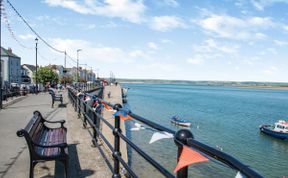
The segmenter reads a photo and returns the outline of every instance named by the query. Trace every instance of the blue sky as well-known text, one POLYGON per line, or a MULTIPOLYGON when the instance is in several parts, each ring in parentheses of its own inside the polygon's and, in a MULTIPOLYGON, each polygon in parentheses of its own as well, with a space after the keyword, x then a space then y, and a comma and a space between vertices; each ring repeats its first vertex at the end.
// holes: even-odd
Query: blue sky
MULTIPOLYGON (((76 60, 77 49, 83 49, 79 53, 80 63, 89 65, 102 76, 109 76, 111 70, 119 78, 154 79, 205 80, 236 81, 263 81, 288 82, 288 0, 155 0, 151 1, 143 0, 45 0, 38 1, 31 0, 9 0, 34 29, 55 48, 65 51, 76 60)), ((35 64, 35 35, 20 19, 5 0, 3 0, 6 13, 15 38, 9 32, 5 18, 2 18, 2 47, 12 47, 14 53, 22 57, 22 63, 35 64)), ((39 65, 56 64, 64 64, 64 55, 53 51, 39 40, 39 65)), ((67 67, 76 66, 75 62, 67 58, 67 67)))

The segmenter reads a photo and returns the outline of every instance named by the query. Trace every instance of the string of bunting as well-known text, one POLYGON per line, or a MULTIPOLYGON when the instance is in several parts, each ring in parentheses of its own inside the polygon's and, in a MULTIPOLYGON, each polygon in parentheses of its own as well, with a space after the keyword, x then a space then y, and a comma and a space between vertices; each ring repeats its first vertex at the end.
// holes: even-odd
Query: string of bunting
MULTIPOLYGON (((226 167, 228 166, 219 163, 213 160, 208 159, 207 157, 203 155, 198 152, 187 146, 183 145, 183 148, 177 164, 174 170, 174 173, 185 167, 193 164, 211 161, 226 167)), ((163 131, 158 131, 155 129, 149 127, 145 127, 139 123, 138 123, 134 121, 134 127, 129 130, 133 131, 148 130, 153 131, 153 132, 152 136, 149 142, 149 144, 151 144, 163 139, 169 139, 174 138, 174 135, 170 133, 163 131)), ((235 178, 246 178, 239 170, 235 178)))
MULTIPOLYGON (((185 145, 183 145, 183 148, 181 153, 177 164, 173 172, 175 173, 185 167, 193 164, 211 161, 205 156, 185 145)), ((151 138, 149 142, 149 144, 151 144, 163 139, 169 139, 174 138, 174 135, 170 133, 163 131, 158 131, 155 129, 149 127, 145 127, 139 123, 138 123, 134 121, 134 127, 129 130, 133 131, 148 130, 153 131, 152 137, 151 138)), ((107 109, 109 111, 114 111, 113 108, 103 101, 99 100, 98 98, 94 98, 94 102, 95 101, 91 106, 96 108, 98 107, 107 109)), ((130 121, 135 119, 128 114, 128 111, 118 111, 113 114, 113 116, 119 116, 121 120, 125 121, 130 120, 130 121)), ((234 178, 245 178, 245 177, 239 170, 234 178)))
POLYGON ((4 3, 2 3, 1 6, 1 10, 2 10, 1 12, 3 16, 4 21, 9 32, 12 37, 18 44, 24 48, 29 49, 33 49, 32 47, 28 47, 23 44, 17 39, 15 34, 8 19, 9 19, 5 8, 4 3))

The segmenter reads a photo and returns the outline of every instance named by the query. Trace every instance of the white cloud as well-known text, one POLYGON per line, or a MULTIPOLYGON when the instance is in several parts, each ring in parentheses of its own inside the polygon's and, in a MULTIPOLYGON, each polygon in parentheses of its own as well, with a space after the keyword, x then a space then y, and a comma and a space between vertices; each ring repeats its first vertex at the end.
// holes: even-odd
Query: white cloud
POLYGON ((132 58, 143 59, 147 60, 151 60, 153 59, 149 56, 150 55, 141 50, 136 50, 129 52, 128 56, 132 58))
POLYGON ((251 0, 251 2, 257 10, 262 10, 260 11, 264 10, 265 7, 270 6, 276 3, 284 3, 288 4, 288 0, 251 0))
POLYGON ((36 36, 31 34, 28 34, 24 35, 19 35, 19 39, 20 38, 24 40, 29 40, 37 38, 36 37, 36 36))
POLYGON ((230 44, 228 45, 227 43, 226 45, 215 41, 214 39, 207 39, 203 44, 199 45, 194 45, 193 48, 194 51, 200 53, 206 54, 210 53, 214 53, 214 54, 218 52, 223 53, 231 53, 229 54, 237 53, 239 48, 239 46, 238 45, 230 44))
POLYGON ((152 29, 164 32, 176 28, 185 28, 186 26, 181 18, 174 16, 157 16, 153 18, 151 23, 150 25, 152 29))
POLYGON ((158 71, 161 75, 161 73, 165 75, 167 75, 164 73, 170 72, 174 72, 178 70, 178 68, 174 65, 173 64, 161 63, 157 62, 159 63, 153 63, 141 65, 139 65, 136 67, 144 71, 158 71))
POLYGON ((203 59, 197 58, 191 58, 187 60, 187 62, 194 65, 198 65, 203 64, 204 60, 203 62, 203 59))
POLYGON ((178 4, 177 0, 163 0, 163 2, 169 6, 176 7, 180 6, 179 5, 179 2, 178 4))
POLYGON ((72 57, 76 58, 76 53, 77 49, 81 49, 83 50, 79 53, 80 59, 85 59, 85 61, 95 62, 96 61, 100 62, 115 63, 130 63, 134 60, 128 55, 129 53, 119 48, 99 45, 97 46, 93 46, 90 42, 82 40, 66 39, 53 39, 52 42, 53 46, 58 49, 65 51, 72 57))
POLYGON ((104 2, 101 2, 89 0, 85 0, 81 2, 74 1, 70 0, 45 0, 44 2, 49 5, 52 6, 58 6, 72 10, 78 13, 84 14, 88 14, 99 15, 110 17, 118 17, 124 20, 134 23, 138 23, 142 22, 142 16, 146 8, 142 1, 140 0, 132 1, 134 0, 104 0, 104 2))
POLYGON ((262 71, 265 75, 269 75, 270 76, 275 74, 279 69, 277 67, 273 66, 272 66, 267 69, 262 71))
POLYGON ((283 26, 284 30, 288 31, 288 26, 284 26, 284 28, 283 26))
POLYGON ((148 47, 154 50, 158 50, 159 49, 157 44, 153 43, 155 42, 150 42, 146 45, 148 45, 148 47))
POLYGON ((288 45, 288 42, 286 41, 275 40, 273 41, 276 45, 283 46, 288 45))
POLYGON ((271 19, 266 17, 254 17, 246 19, 237 18, 232 16, 224 15, 218 15, 212 14, 214 15, 211 15, 207 18, 200 20, 197 22, 200 26, 208 32, 215 34, 220 37, 224 38, 240 40, 245 40, 262 39, 266 38, 266 35, 257 31, 261 30, 259 29, 265 29, 267 28, 275 25, 271 19))

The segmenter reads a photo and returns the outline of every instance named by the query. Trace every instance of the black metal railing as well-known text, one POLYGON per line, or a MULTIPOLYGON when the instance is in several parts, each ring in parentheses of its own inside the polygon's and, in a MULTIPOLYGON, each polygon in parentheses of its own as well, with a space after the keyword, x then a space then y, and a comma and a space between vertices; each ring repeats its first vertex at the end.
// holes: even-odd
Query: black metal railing
MULTIPOLYGON (((83 126, 86 127, 88 123, 93 130, 92 138, 92 142, 96 147, 98 144, 97 142, 100 137, 102 139, 112 153, 114 164, 113 169, 111 168, 114 177, 121 177, 120 172, 120 164, 126 169, 130 177, 138 177, 128 164, 125 162, 121 156, 120 147, 120 141, 121 139, 125 142, 135 151, 150 164, 163 175, 170 178, 175 177, 175 175, 173 174, 139 147, 123 134, 120 125, 120 117, 115 115, 114 126, 111 125, 106 119, 102 117, 101 112, 96 111, 89 105, 84 101, 84 96, 89 96, 93 98, 95 96, 88 93, 84 93, 81 95, 77 96, 75 88, 69 88, 68 95, 71 101, 74 108, 78 113, 79 118, 83 114, 83 126), (114 137, 114 145, 112 146, 100 129, 100 120, 109 127, 113 133, 114 137)), ((119 104, 115 104, 107 102, 101 99, 97 98, 98 102, 105 103, 114 109, 118 111, 122 111, 126 113, 134 119, 156 130, 160 131, 164 131, 174 135, 174 142, 178 148, 178 152, 177 161, 178 161, 184 145, 191 147, 223 163, 233 169, 241 172, 244 176, 252 178, 262 178, 262 176, 253 170, 248 166, 242 163, 233 157, 221 151, 215 149, 209 146, 195 140, 192 133, 186 129, 182 129, 176 132, 151 121, 140 116, 134 113, 129 110, 125 109, 119 104)), ((177 178, 184 178, 188 177, 188 166, 179 170, 176 175, 177 178)), ((101 149, 100 147, 97 148, 101 149)))

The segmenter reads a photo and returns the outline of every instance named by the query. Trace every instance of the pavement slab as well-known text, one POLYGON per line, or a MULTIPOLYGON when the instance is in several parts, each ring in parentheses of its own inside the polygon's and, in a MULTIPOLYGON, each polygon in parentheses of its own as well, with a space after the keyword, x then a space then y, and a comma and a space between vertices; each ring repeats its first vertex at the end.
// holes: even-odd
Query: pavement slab
MULTIPOLYGON (((33 111, 37 110, 41 112, 44 117, 49 120, 66 120, 65 126, 68 128, 67 137, 68 148, 70 160, 69 158, 68 178, 74 178, 91 177, 104 178, 113 176, 99 150, 97 147, 92 147, 91 136, 91 129, 85 128, 87 129, 82 128, 82 120, 78 118, 77 114, 74 110, 71 104, 68 103, 67 93, 64 91, 64 105, 60 107, 55 104, 54 108, 51 108, 51 96, 47 93, 43 93, 36 95, 30 95, 24 98, 23 100, 13 104, 0 111, 0 144, 0 178, 29 177, 29 151, 25 139, 17 137, 16 134, 17 130, 25 127, 31 118, 33 111)), ((36 165, 34 169, 34 178, 46 178, 53 177, 60 178, 64 177, 64 167, 61 162, 53 161, 46 161, 36 165)))

